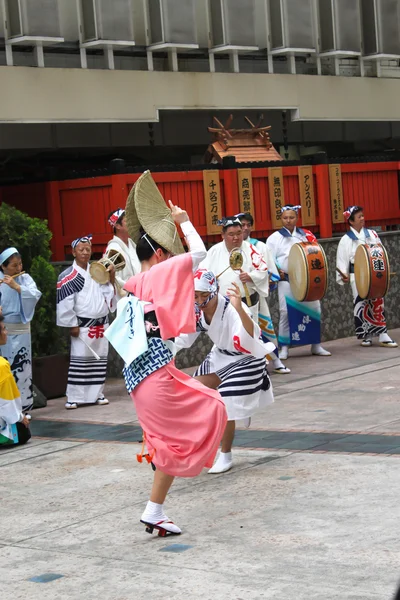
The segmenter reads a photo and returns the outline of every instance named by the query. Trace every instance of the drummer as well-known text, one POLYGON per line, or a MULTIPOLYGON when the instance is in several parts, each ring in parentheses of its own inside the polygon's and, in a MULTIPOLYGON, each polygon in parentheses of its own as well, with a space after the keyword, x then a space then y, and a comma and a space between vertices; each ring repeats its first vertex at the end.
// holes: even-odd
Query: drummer
POLYGON ((298 346, 311 344, 311 354, 319 356, 331 356, 330 352, 324 349, 321 344, 321 307, 319 301, 307 302, 300 302, 296 301, 291 290, 288 275, 288 261, 290 250, 294 244, 302 242, 315 242, 316 238, 312 232, 297 227, 298 215, 301 206, 294 206, 289 204, 281 208, 282 228, 274 233, 267 239, 266 244, 273 256, 280 275, 280 280, 278 284, 279 304, 280 313, 278 338, 280 346, 279 356, 283 360, 288 359, 289 346, 298 346))
MULTIPOLYGON (((270 278, 273 274, 269 272, 268 266, 263 257, 253 245, 243 239, 243 229, 239 214, 231 217, 225 217, 217 222, 222 228, 222 241, 208 250, 207 257, 201 264, 200 268, 210 270, 219 275, 218 280, 220 293, 225 296, 234 283, 239 286, 242 296, 242 300, 247 306, 243 284, 247 285, 250 297, 250 312, 254 321, 259 323, 260 298, 265 299, 269 294, 270 278), (229 266, 230 252, 234 249, 239 249, 243 258, 243 265, 240 271, 233 271, 229 266)), ((277 341, 270 316, 267 303, 263 301, 263 322, 260 314, 260 325, 264 342, 270 341, 277 346, 277 341)), ((273 354, 269 359, 273 363, 274 372, 280 374, 291 373, 282 363, 277 354, 273 354)))
POLYGON ((356 336, 361 342, 362 347, 371 347, 373 336, 379 336, 379 344, 383 347, 394 348, 399 347, 397 343, 391 339, 387 332, 383 298, 375 299, 361 299, 358 294, 355 281, 354 268, 354 261, 356 250, 360 244, 381 244, 381 240, 375 231, 365 227, 365 220, 363 208, 359 206, 351 206, 343 213, 349 225, 349 230, 341 239, 338 246, 336 263, 337 269, 336 279, 338 284, 342 286, 346 283, 350 283, 353 296, 354 308, 354 320, 356 336))

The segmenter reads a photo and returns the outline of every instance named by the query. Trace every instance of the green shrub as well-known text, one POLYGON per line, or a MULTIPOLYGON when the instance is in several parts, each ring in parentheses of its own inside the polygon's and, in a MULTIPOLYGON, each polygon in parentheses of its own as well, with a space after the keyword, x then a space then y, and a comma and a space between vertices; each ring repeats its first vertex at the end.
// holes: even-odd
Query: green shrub
POLYGON ((32 217, 4 203, 0 207, 0 251, 9 246, 15 246, 19 251, 22 257, 24 271, 30 274, 38 288, 42 292, 42 296, 36 307, 35 314, 32 324, 32 351, 34 357, 38 357, 65 352, 66 348, 65 336, 56 324, 56 291, 57 275, 54 268, 49 262, 51 255, 49 243, 52 235, 47 225, 47 221, 32 217))

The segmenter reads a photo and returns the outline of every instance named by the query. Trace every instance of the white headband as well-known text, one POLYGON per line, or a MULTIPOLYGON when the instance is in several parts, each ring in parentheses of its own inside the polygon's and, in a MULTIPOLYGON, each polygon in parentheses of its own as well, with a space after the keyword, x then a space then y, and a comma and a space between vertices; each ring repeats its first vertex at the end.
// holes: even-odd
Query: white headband
POLYGON ((301 205, 298 205, 294 206, 285 206, 281 207, 281 214, 282 214, 286 211, 291 210, 297 213, 297 215, 300 209, 301 209, 301 205))

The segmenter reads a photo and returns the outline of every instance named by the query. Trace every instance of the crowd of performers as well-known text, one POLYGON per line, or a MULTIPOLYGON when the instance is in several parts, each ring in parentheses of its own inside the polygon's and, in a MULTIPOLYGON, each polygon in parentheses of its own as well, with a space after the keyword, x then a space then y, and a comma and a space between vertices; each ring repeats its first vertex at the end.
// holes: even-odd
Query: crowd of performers
MULTIPOLYGON (((147 449, 143 456, 153 465, 154 477, 150 497, 141 518, 148 531, 158 530, 160 535, 181 533, 181 529, 165 515, 164 502, 174 477, 194 477, 206 467, 210 473, 224 473, 233 467, 232 452, 236 421, 248 427, 257 410, 275 401, 267 366, 269 362, 275 374, 287 375, 291 372, 284 364, 291 346, 310 345, 312 355, 329 357, 330 353, 321 345, 321 302, 297 302, 292 294, 288 274, 288 256, 294 243, 316 240, 312 233, 297 226, 300 206, 287 205, 282 208, 282 228, 271 235, 264 243, 251 237, 253 218, 248 212, 220 220, 222 241, 207 250, 185 211, 169 202, 168 217, 163 219, 164 233, 152 236, 151 229, 141 231, 136 245, 129 235, 125 210, 118 209, 110 214, 108 220, 114 234, 107 247, 121 253, 125 261, 125 267, 117 272, 110 266, 109 282, 101 284, 92 279, 89 269, 92 247, 90 234, 72 241, 73 264, 59 276, 57 287, 57 324, 70 330, 71 343, 66 408, 72 410, 84 405, 107 405, 108 401, 104 396, 109 340, 123 358, 125 384, 134 404, 147 449), (212 349, 191 377, 175 367, 174 356, 179 349, 190 347, 202 332, 213 342, 212 349), (276 336, 268 305, 268 295, 277 287, 279 298, 279 330, 276 336), (228 270, 230 251, 240 248, 243 260, 240 271, 228 270), (184 252, 176 226, 180 228, 189 252, 184 252), (116 317, 110 327, 109 315, 117 310, 116 317), (305 318, 311 327, 298 328, 305 318), (246 303, 246 285, 250 301, 246 303)), ((16 248, 7 248, 0 256, 0 267, 3 272, 0 290, 2 312, 0 331, 0 443, 23 443, 29 439, 29 411, 32 405, 32 373, 30 323, 41 294, 30 275, 22 273, 21 257, 16 248)), ((350 228, 340 241, 337 252, 338 284, 350 283, 354 300, 355 331, 363 346, 371 346, 373 336, 378 336, 381 347, 398 347, 387 333, 383 300, 362 300, 358 295, 354 280, 354 256, 359 243, 380 243, 376 232, 365 228, 362 207, 352 206, 345 212, 350 228)))

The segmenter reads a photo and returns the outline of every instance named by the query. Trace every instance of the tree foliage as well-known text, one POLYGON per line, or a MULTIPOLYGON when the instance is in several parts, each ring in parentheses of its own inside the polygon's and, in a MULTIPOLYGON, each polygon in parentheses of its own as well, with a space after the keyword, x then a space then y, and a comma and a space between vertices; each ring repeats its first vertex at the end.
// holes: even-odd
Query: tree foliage
POLYGON ((44 356, 59 353, 65 351, 66 347, 65 339, 60 329, 56 324, 56 292, 57 274, 54 268, 50 263, 51 252, 49 243, 52 235, 48 228, 47 221, 31 217, 13 207, 3 203, 0 207, 0 251, 10 246, 15 246, 21 254, 24 271, 28 272, 34 280, 38 288, 42 293, 42 297, 36 307, 35 315, 32 324, 32 346, 33 356, 44 356))

